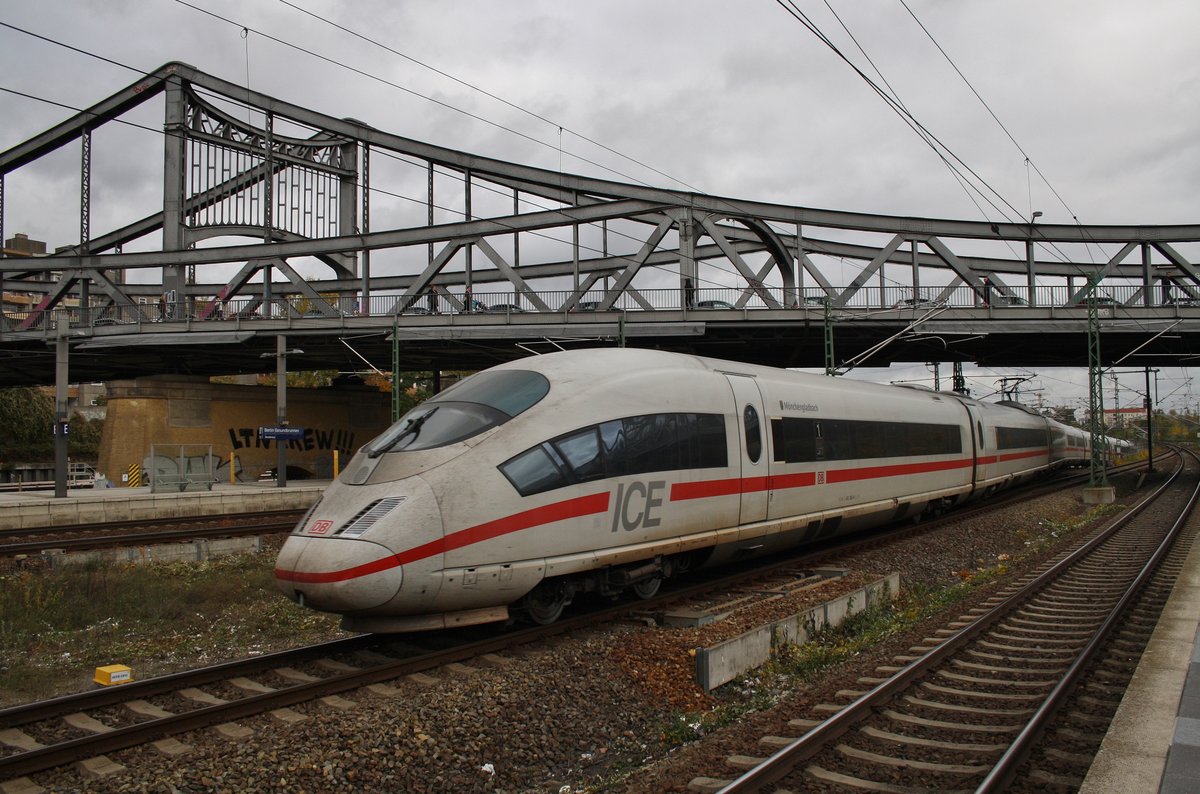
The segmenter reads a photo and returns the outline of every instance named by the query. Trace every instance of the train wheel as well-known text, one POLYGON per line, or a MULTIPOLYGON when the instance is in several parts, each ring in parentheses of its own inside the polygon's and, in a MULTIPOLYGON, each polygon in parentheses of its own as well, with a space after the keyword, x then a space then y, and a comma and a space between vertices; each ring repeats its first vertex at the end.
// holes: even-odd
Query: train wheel
POLYGON ((549 625, 558 620, 569 601, 566 589, 561 584, 549 585, 543 583, 534 588, 523 600, 523 606, 530 620, 537 625, 549 625))
POLYGON ((689 572, 700 565, 705 560, 701 552, 686 552, 667 557, 664 561, 664 578, 687 574, 689 572))
POLYGON ((662 582, 662 576, 653 576, 653 577, 639 581, 630 586, 637 597, 643 600, 649 599, 655 596, 659 590, 662 582))

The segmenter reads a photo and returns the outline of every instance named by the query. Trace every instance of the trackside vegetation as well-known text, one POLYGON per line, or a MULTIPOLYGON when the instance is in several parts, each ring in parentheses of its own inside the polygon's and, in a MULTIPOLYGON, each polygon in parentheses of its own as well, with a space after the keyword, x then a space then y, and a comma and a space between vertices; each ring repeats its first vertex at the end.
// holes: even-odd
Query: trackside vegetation
POLYGON ((132 564, 95 563, 52 570, 8 570, 0 574, 0 707, 91 688, 95 667, 112 664, 128 664, 139 679, 343 636, 336 617, 303 608, 282 597, 273 586, 274 551, 206 561, 132 564))

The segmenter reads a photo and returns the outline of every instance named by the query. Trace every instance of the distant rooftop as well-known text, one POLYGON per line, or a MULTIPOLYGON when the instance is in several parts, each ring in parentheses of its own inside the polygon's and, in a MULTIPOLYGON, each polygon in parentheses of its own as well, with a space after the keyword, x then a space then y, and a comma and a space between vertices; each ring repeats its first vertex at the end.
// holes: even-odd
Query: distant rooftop
POLYGON ((4 256, 44 256, 47 252, 47 246, 45 242, 31 239, 25 233, 16 233, 14 237, 4 241, 4 256))

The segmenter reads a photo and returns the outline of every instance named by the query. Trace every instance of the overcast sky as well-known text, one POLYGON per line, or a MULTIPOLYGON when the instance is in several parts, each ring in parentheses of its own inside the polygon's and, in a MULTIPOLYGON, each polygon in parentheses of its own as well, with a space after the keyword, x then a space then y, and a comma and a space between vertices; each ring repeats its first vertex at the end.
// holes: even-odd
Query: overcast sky
MULTIPOLYGON (((175 59, 236 83, 339 117, 353 117, 404 136, 526 164, 748 199, 861 212, 977 220, 986 217, 934 153, 849 66, 773 0, 636 0, 576 2, 246 0, 109 0, 105 2, 0 0, 0 21, 28 32, 0 26, 0 87, 76 108, 85 107, 135 81, 136 73, 94 55, 146 72, 175 59)), ((906 109, 1021 213, 1042 211, 1044 223, 1200 223, 1200 4, 1192 0, 904 0, 829 0, 840 22, 824 2, 798 0, 797 6, 861 69, 892 88, 906 109)), ((77 152, 64 157, 62 175, 32 196, 9 178, 4 233, 25 232, 55 247, 77 239, 77 152)), ((160 200, 157 157, 97 138, 94 171, 160 200)), ((0 151, 70 116, 69 110, 0 90, 0 151)), ((1079 373, 1042 375, 1048 402, 1078 401, 1079 373)), ((130 219, 133 209, 94 197, 93 233, 130 219)), ((1173 372, 1159 395, 1172 394, 1177 407, 1200 391, 1178 387, 1187 372, 1173 372)), ((923 377, 919 366, 872 376, 884 380, 923 377)), ((1016 372, 986 370, 977 385, 1016 372)), ((141 121, 161 129, 161 118, 148 113, 141 121)))

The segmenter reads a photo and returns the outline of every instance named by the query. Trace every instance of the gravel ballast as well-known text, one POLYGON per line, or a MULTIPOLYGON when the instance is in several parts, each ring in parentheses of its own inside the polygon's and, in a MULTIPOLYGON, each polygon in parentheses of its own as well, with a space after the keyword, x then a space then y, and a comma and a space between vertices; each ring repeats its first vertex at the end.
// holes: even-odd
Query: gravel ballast
MULTIPOLYGON (((437 671, 432 685, 405 679, 389 683, 399 691, 391 698, 361 689, 343 694, 355 707, 343 710, 316 701, 293 708, 308 718, 290 725, 269 715, 242 721, 254 734, 243 740, 226 739, 210 729, 176 737, 191 747, 185 755, 171 759, 149 746, 115 753, 110 757, 127 768, 120 775, 87 780, 68 768, 35 775, 33 781, 52 791, 157 792, 493 791, 497 792, 684 791, 707 747, 700 715, 725 705, 743 706, 771 687, 773 705, 719 729, 723 753, 740 740, 751 755, 759 735, 786 733, 785 724, 854 682, 994 591, 995 585, 1032 566, 1063 539, 1065 523, 1087 513, 1077 489, 1027 502, 880 548, 828 561, 849 571, 849 576, 806 591, 803 597, 704 628, 670 629, 630 623, 563 637, 551 643, 506 655, 501 662, 473 664, 471 671, 437 671), (988 581, 944 615, 924 622, 826 673, 815 683, 761 682, 752 674, 706 695, 696 684, 691 650, 802 609, 802 604, 828 600, 893 571, 900 571, 903 588, 942 588, 969 579, 982 569, 991 572, 988 581)), ((1117 480, 1119 498, 1136 478, 1117 480)))

